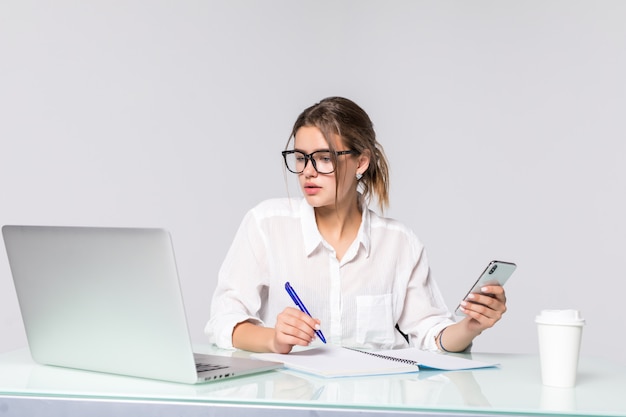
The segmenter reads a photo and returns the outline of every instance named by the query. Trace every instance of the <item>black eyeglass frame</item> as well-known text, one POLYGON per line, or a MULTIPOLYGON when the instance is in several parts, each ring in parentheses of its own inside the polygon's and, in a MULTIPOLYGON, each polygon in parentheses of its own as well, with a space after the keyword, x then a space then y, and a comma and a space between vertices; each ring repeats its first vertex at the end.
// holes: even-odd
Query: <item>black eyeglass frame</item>
POLYGON ((304 152, 297 150, 286 150, 281 152, 285 163, 286 168, 291 172, 295 174, 300 174, 305 170, 307 165, 310 160, 312 165, 316 172, 320 174, 328 174, 333 173, 336 169, 336 164, 333 164, 333 170, 329 172, 320 172, 317 167, 315 161, 313 157, 316 153, 330 153, 336 156, 346 155, 350 154, 357 155, 358 153, 357 151, 353 150, 334 151, 328 150, 321 150, 315 151, 309 154, 305 154, 304 152), (289 168, 287 161, 287 155, 293 154, 297 152, 301 154, 305 157, 305 162, 303 168, 299 171, 295 171, 289 168))

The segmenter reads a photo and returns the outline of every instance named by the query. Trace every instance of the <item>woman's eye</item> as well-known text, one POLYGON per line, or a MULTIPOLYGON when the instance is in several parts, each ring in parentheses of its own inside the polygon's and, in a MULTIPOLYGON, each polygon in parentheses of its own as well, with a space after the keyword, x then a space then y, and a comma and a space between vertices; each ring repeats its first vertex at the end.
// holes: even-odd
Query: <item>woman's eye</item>
POLYGON ((328 163, 332 162, 332 159, 330 154, 326 152, 325 153, 321 153, 317 154, 315 158, 316 160, 317 161, 321 163, 328 163))

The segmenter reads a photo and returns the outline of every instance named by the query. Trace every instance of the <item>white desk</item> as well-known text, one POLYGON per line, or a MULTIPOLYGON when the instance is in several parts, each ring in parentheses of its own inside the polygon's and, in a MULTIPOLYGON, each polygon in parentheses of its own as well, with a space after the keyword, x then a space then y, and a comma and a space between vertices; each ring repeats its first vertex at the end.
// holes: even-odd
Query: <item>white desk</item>
POLYGON ((581 358, 577 386, 572 389, 547 388, 541 385, 538 356, 534 355, 492 354, 472 354, 474 359, 500 362, 500 368, 451 372, 422 371, 412 374, 353 378, 325 379, 285 370, 192 386, 51 367, 34 364, 27 349, 0 354, 0 417, 19 416, 109 416, 113 415, 144 416, 270 416, 274 417, 325 416, 393 416, 418 415, 441 416, 550 415, 626 416, 626 367, 600 358, 581 358))

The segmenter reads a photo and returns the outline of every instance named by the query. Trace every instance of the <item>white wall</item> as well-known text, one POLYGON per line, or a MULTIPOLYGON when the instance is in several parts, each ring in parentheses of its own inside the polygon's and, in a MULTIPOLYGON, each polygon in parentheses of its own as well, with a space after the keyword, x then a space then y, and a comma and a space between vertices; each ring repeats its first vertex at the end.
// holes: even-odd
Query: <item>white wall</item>
MULTIPOLYGON (((330 94, 350 97, 369 111, 392 165, 392 207, 387 213, 411 226, 427 246, 433 272, 451 309, 490 259, 516 261, 520 267, 508 285, 509 311, 497 327, 484 333, 474 346, 481 351, 536 352, 534 317, 543 308, 579 308, 587 319, 582 354, 609 356, 623 362, 624 326, 620 320, 625 274, 622 266, 626 247, 626 118, 626 1, 300 1, 163 1, 129 0, 87 2, 3 0, 0 5, 0 223, 166 227, 173 233, 193 340, 206 342, 202 332, 219 266, 244 212, 261 199, 287 195, 280 155, 295 117, 307 106, 330 94)), ((5 255, 0 258, 0 352, 27 344, 5 255)))

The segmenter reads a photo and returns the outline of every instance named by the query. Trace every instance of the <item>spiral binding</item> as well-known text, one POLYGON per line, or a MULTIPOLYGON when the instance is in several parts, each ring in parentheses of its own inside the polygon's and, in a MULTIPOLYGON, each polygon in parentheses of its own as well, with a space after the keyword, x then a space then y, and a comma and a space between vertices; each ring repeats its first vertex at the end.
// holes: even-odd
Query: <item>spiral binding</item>
POLYGON ((366 354, 385 359, 397 362, 399 362, 412 365, 419 366, 419 363, 416 361, 408 359, 399 358, 391 356, 379 354, 372 352, 363 351, 355 348, 345 347, 347 349, 366 354))

